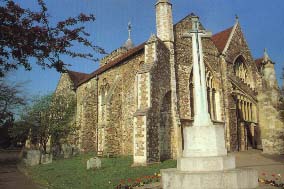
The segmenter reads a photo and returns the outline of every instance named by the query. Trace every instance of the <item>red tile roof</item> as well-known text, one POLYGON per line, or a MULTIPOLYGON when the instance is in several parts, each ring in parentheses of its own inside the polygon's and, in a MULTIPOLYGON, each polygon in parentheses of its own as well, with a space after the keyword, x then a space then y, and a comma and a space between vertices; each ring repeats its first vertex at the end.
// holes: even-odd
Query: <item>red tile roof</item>
POLYGON ((216 34, 211 37, 211 38, 213 41, 213 42, 219 51, 220 52, 222 52, 224 49, 227 43, 233 28, 234 27, 231 27, 227 29, 216 34))
POLYGON ((105 65, 101 67, 95 71, 90 74, 88 74, 88 76, 84 78, 79 82, 77 86, 79 86, 84 83, 88 81, 96 76, 100 74, 117 65, 118 65, 131 56, 139 52, 144 49, 144 47, 146 43, 145 42, 131 49, 115 59, 109 62, 105 65))
POLYGON ((67 72, 70 78, 74 84, 75 87, 77 87, 77 86, 80 82, 81 81, 87 77, 89 76, 89 74, 77 72, 69 70, 67 70, 67 72))

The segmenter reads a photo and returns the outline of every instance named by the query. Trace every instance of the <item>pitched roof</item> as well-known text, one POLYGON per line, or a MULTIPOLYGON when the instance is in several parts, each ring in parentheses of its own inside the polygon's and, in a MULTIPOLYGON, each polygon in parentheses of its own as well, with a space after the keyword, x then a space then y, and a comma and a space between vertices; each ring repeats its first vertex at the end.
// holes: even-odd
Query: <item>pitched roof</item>
POLYGON ((145 42, 129 50, 120 56, 119 56, 115 59, 106 64, 90 74, 88 74, 88 76, 84 78, 79 82, 77 86, 79 86, 84 83, 88 81, 96 76, 100 74, 117 65, 118 65, 131 56, 139 52, 144 49, 144 47, 146 43, 145 42))
POLYGON ((77 72, 69 70, 67 70, 67 72, 70 78, 74 84, 75 87, 77 87, 77 86, 80 82, 81 81, 87 77, 89 76, 89 74, 77 72))
POLYGON ((233 27, 231 27, 227 29, 218 33, 213 35, 211 38, 213 42, 219 51, 219 52, 223 52, 224 49, 229 39, 231 33, 233 29, 233 27))

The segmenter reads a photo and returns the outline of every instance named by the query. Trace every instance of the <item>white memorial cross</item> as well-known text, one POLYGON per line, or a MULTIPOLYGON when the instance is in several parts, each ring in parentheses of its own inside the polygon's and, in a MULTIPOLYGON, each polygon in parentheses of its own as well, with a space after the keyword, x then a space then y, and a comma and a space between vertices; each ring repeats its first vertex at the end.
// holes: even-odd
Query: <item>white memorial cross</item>
POLYGON ((194 121, 193 125, 196 126, 205 126, 212 125, 212 123, 208 110, 207 92, 206 88, 205 67, 203 57, 202 43, 201 38, 204 37, 211 37, 211 33, 203 30, 199 30, 199 22, 198 17, 194 17, 192 21, 193 26, 191 27, 193 28, 190 32, 190 34, 192 38, 192 42, 193 64, 193 71, 194 93, 194 105, 195 109, 194 116, 194 121))
POLYGON ((224 132, 223 126, 217 126, 213 125, 213 124, 208 111, 208 107, 205 72, 205 66, 203 58, 202 38, 206 37, 210 37, 213 35, 211 33, 199 29, 199 20, 197 16, 192 17, 192 30, 184 36, 187 37, 191 37, 192 41, 193 72, 194 96, 194 107, 195 107, 193 127, 184 127, 184 144, 183 157, 201 157, 212 156, 227 155, 227 151, 225 147, 224 132))

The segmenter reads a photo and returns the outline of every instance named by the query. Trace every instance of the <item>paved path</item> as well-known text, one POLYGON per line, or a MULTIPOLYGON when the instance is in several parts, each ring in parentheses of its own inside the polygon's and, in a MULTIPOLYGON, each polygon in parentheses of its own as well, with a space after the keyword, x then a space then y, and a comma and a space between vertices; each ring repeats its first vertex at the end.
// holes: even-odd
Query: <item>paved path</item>
POLYGON ((39 187, 37 186, 29 179, 23 174, 19 172, 16 165, 18 158, 19 151, 0 151, 0 189, 39 189, 39 187))
MULTIPOLYGON (((262 151, 255 150, 251 150, 249 151, 243 152, 231 153, 236 155, 236 161, 237 167, 249 167, 253 168, 257 170, 259 174, 259 178, 264 178, 263 173, 265 173, 267 179, 272 179, 272 174, 276 175, 281 174, 283 182, 284 180, 284 155, 265 155, 260 152, 262 151)), ((258 188, 265 189, 276 189, 278 188, 270 186, 264 185, 260 185, 260 187, 258 188)))

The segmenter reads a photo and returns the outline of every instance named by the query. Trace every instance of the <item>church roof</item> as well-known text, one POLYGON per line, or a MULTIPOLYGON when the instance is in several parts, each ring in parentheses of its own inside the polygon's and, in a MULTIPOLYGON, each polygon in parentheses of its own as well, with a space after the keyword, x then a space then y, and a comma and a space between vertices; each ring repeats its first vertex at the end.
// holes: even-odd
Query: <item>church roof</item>
POLYGON ((93 78, 98 75, 104 72, 113 67, 118 65, 131 56, 139 52, 144 49, 145 43, 143 43, 131 49, 125 53, 120 56, 119 56, 115 59, 106 64, 90 74, 88 74, 88 76, 84 78, 78 83, 77 87, 93 78))
POLYGON ((229 39, 231 33, 233 29, 233 27, 231 27, 227 29, 218 33, 213 35, 211 38, 213 42, 219 51, 219 52, 223 52, 224 49, 229 39))
POLYGON ((69 70, 67 70, 67 72, 75 87, 77 87, 80 82, 89 76, 89 74, 77 72, 69 70))

